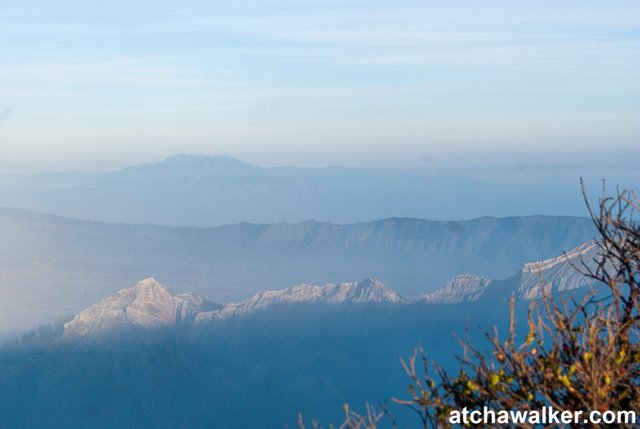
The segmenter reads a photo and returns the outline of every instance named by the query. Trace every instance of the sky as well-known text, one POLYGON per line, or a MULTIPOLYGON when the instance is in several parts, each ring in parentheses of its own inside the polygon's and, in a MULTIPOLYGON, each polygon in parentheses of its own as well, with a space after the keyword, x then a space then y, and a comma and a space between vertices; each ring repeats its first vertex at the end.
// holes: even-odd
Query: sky
POLYGON ((0 167, 3 171, 86 169, 109 169, 139 162, 161 159, 175 153, 226 154, 263 165, 350 165, 447 169, 491 173, 495 166, 517 172, 548 168, 550 181, 560 171, 615 171, 634 176, 640 157, 640 3, 636 1, 471 1, 351 0, 143 1, 0 0, 0 167))

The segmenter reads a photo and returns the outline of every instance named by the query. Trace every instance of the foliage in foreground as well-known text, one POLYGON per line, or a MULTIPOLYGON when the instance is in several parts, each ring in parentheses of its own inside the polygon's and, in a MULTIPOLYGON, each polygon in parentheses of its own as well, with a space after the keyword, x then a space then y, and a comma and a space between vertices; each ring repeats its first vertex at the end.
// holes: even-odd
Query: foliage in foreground
MULTIPOLYGON (((402 363, 411 380, 408 398, 391 400, 413 410, 423 428, 444 428, 453 426, 449 421, 451 410, 480 410, 484 407, 494 410, 539 410, 548 405, 560 410, 607 411, 640 410, 640 348, 638 341, 640 322, 640 225, 635 217, 640 210, 640 200, 634 192, 620 191, 613 197, 603 197, 597 210, 587 207, 599 235, 597 269, 591 269, 585 264, 574 267, 587 277, 604 286, 606 293, 604 297, 594 291, 579 301, 554 298, 548 289, 545 298, 531 305, 527 318, 528 332, 524 340, 517 340, 515 333, 514 305, 511 301, 511 326, 509 338, 502 340, 496 331, 487 335, 491 351, 483 352, 468 340, 461 342, 464 352, 458 373, 451 374, 428 362, 421 349, 402 363)), ((345 429, 371 429, 397 426, 386 404, 376 408, 368 406, 364 414, 358 414, 345 407, 346 419, 338 428, 345 429)), ((572 427, 589 427, 597 425, 581 421, 572 427)), ((301 417, 299 426, 305 429, 305 424, 301 417)), ((527 424, 520 424, 516 427, 534 427, 527 424)), ((487 424, 486 427, 496 427, 500 424, 487 424)), ((618 427, 632 427, 621 423, 618 427)))

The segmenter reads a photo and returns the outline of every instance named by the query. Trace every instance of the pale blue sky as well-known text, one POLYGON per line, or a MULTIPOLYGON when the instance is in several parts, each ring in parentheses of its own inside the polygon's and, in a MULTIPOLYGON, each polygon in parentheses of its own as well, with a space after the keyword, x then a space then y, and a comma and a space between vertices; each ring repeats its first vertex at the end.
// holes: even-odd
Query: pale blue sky
POLYGON ((0 1, 0 168, 21 169, 114 168, 128 163, 159 159, 177 152, 232 155, 260 164, 413 166, 420 164, 435 166, 505 163, 516 167, 526 160, 572 162, 592 168, 615 163, 607 153, 621 150, 627 162, 640 162, 640 1, 608 1, 352 1, 252 0, 243 2, 195 1, 0 1))

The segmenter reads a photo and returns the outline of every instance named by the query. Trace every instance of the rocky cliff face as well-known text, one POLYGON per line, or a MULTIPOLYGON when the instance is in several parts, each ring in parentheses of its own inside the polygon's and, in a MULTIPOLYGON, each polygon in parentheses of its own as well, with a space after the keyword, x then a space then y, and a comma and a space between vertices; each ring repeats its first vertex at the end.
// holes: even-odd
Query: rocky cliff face
POLYGON ((227 304, 222 310, 198 314, 197 320, 201 321, 213 319, 221 319, 237 315, 247 314, 276 304, 291 303, 314 303, 337 304, 350 303, 354 304, 373 303, 406 303, 406 300, 393 291, 385 287, 382 283, 375 279, 368 279, 358 282, 345 282, 337 284, 327 284, 323 286, 304 284, 281 290, 260 292, 240 303, 227 304))
MULTIPOLYGON (((592 285, 591 281, 578 270, 583 268, 583 264, 595 270, 598 254, 595 242, 589 241, 560 256, 536 262, 532 262, 524 264, 518 275, 508 280, 501 281, 501 291, 494 291, 492 287, 497 283, 495 281, 472 274, 460 275, 448 282, 444 287, 424 296, 421 301, 429 303, 455 303, 477 301, 484 298, 486 291, 497 292, 502 298, 515 294, 516 298, 522 300, 529 300, 542 297, 545 289, 557 292, 562 292, 592 285)), ((497 297, 494 292, 491 297, 497 297)))
POLYGON ((520 275, 520 279, 516 294, 519 299, 533 299, 542 296, 545 287, 555 291, 566 291, 590 285, 591 281, 577 270, 584 264, 594 269, 596 265, 597 249, 595 242, 589 241, 563 255, 538 262, 524 264, 520 275))
POLYGON ((462 274, 457 276, 453 279, 446 283, 444 287, 432 293, 426 295, 420 300, 426 303, 450 303, 473 302, 478 300, 485 290, 493 281, 484 277, 471 274, 462 274))

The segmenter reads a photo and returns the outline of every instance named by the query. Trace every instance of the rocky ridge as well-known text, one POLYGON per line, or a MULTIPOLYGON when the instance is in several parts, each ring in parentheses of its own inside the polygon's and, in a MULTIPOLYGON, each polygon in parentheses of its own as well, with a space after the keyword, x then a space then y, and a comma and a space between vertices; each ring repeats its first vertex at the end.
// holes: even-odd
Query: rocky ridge
MULTIPOLYGON (((593 283, 579 271, 585 267, 595 270, 598 251, 595 241, 589 241, 562 255, 537 262, 525 263, 517 275, 501 282, 504 289, 503 293, 514 294, 518 300, 528 300, 542 298, 545 288, 557 292, 564 292, 583 287, 589 286, 593 283)), ((444 287, 422 297, 420 301, 433 304, 442 303, 450 303, 473 302, 483 299, 488 291, 495 287, 497 281, 471 274, 462 274, 449 281, 444 287)))
MULTIPOLYGON (((375 279, 371 278, 356 282, 348 282, 322 285, 300 284, 286 289, 262 291, 239 303, 231 303, 224 306, 210 302, 195 294, 172 294, 162 285, 152 278, 148 278, 111 296, 100 301, 76 315, 64 328, 64 337, 69 338, 83 337, 89 334, 101 334, 130 329, 159 329, 182 325, 201 324, 257 312, 278 304, 314 303, 331 304, 362 304, 371 303, 408 304, 407 300, 375 279)), ((594 269, 597 256, 597 245, 593 242, 586 242, 564 255, 537 262, 524 264, 518 275, 506 280, 497 281, 472 274, 462 274, 447 282, 444 287, 422 297, 418 302, 429 304, 449 304, 474 302, 497 297, 504 298, 514 294, 520 301, 541 298, 545 287, 562 292, 590 285, 590 281, 575 269, 583 264, 594 269)))

